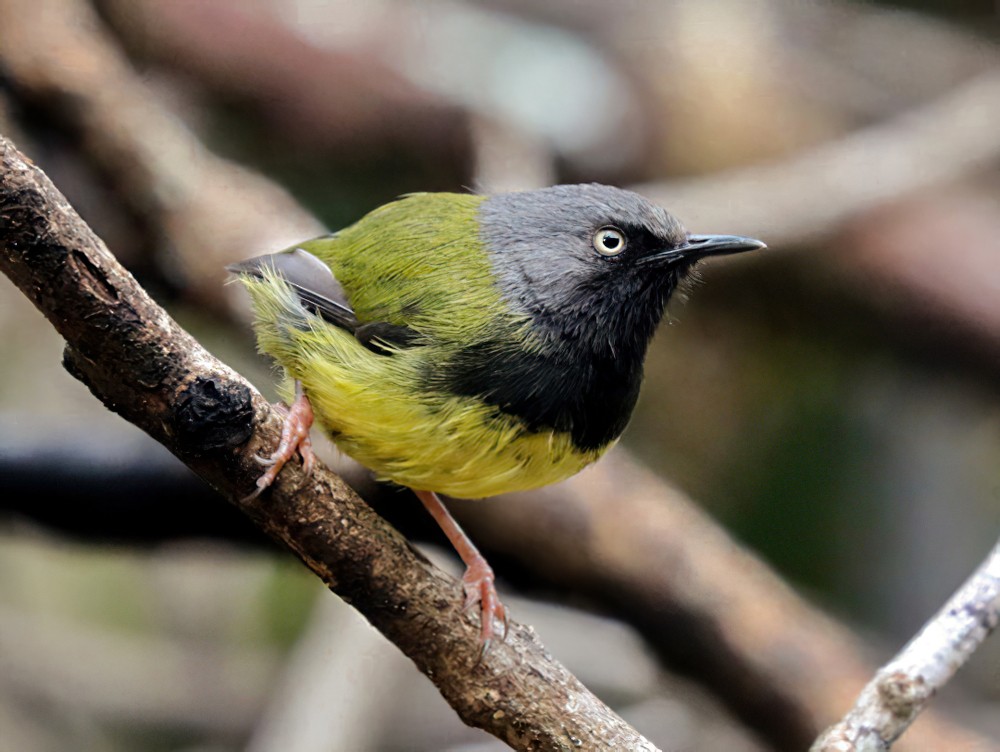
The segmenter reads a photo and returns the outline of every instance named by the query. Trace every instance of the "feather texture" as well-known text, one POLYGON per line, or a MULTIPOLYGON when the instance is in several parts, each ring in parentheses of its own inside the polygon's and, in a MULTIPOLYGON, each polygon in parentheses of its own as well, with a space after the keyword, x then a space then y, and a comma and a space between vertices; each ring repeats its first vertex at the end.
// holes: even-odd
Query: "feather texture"
POLYGON ((735 252, 762 247, 760 242, 726 236, 689 236, 672 216, 632 192, 586 184, 487 197, 457 194, 414 194, 385 205, 340 232, 305 242, 282 254, 255 259, 233 266, 252 296, 259 347, 302 384, 318 420, 342 450, 383 478, 415 489, 473 498, 533 488, 565 479, 600 457, 623 432, 638 395, 646 349, 671 295, 699 257, 714 252, 735 252), (613 254, 595 244, 609 228, 621 242, 613 254))

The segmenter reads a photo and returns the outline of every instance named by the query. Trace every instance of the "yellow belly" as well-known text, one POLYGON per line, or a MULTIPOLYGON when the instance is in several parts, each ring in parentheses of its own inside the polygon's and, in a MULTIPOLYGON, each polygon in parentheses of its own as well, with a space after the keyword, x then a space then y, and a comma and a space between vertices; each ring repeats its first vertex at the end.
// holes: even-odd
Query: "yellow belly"
POLYGON ((568 433, 527 430, 523 423, 476 399, 423 391, 417 380, 422 367, 408 351, 388 357, 365 351, 349 365, 342 360, 319 355, 284 363, 289 375, 300 380, 312 405, 317 420, 343 452, 371 470, 380 478, 415 489, 433 491, 461 498, 478 498, 536 488, 566 479, 597 459, 606 448, 584 452, 575 447, 568 433))
POLYGON ((326 380, 314 381, 307 377, 302 380, 318 421, 344 453, 375 472, 378 478, 419 490, 429 490, 461 498, 479 498, 540 487, 569 478, 599 457, 602 451, 581 452, 574 446, 568 434, 548 431, 530 432, 518 420, 499 413, 492 407, 471 398, 391 393, 396 390, 338 382, 333 386, 326 380))

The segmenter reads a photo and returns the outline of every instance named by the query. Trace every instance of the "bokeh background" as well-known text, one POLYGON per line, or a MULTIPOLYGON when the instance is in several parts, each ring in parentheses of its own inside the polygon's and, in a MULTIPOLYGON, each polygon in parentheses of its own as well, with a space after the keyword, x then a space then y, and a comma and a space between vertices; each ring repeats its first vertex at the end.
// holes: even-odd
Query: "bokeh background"
MULTIPOLYGON (((707 265, 688 301, 675 300, 650 354, 642 399, 623 443, 640 461, 679 488, 806 599, 862 635, 870 660, 883 661, 927 619, 991 547, 1000 525, 1000 9, 988 0, 886 4, 839 1, 460 0, 0 0, 0 129, 41 165, 128 268, 203 343, 273 397, 274 373, 254 352, 239 292, 225 286, 224 264, 348 223, 397 194, 422 190, 503 190, 585 180, 632 186, 676 212, 692 231, 748 234, 769 242, 768 251, 707 265)), ((60 367, 60 339, 11 284, 0 282, 0 751, 59 750, 493 750, 500 743, 460 724, 427 682, 373 630, 149 440, 103 408, 60 367)), ((778 719, 737 717, 693 666, 665 665, 612 607, 501 565, 499 576, 516 618, 533 624, 556 656, 664 750, 797 749, 778 719)), ((989 749, 1000 748, 1000 647, 988 643, 939 702, 989 749)), ((428 528, 397 509, 404 530, 423 540, 428 528)), ((922 749, 918 722, 909 749, 922 749)))

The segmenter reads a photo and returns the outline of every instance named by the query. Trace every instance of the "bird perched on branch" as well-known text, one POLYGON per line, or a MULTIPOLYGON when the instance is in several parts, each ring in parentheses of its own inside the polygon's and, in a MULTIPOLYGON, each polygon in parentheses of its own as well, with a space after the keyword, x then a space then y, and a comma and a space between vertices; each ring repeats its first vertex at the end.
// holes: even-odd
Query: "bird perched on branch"
POLYGON ((284 463, 299 452, 307 472, 313 461, 307 433, 314 417, 341 450, 385 480, 411 488, 438 522, 467 566, 463 580, 468 605, 481 604, 481 643, 486 650, 494 634, 494 617, 506 622, 506 611, 495 594, 493 571, 442 504, 437 493, 474 499, 539 487, 565 479, 599 458, 622 435, 638 396, 647 346, 673 292, 699 259, 763 248, 762 242, 732 235, 690 235, 671 214, 630 191, 590 183, 487 196, 440 193, 412 194, 378 208, 347 229, 230 266, 252 295, 259 348, 282 365, 295 391, 278 449, 262 463, 270 466, 258 481, 258 493, 271 484, 284 463))

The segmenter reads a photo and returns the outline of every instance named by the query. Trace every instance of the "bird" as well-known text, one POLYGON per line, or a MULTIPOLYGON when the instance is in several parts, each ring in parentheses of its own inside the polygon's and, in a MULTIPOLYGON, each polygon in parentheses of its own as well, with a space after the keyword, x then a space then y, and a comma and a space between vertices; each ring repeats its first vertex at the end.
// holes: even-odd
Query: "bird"
POLYGON ((284 369, 287 406, 279 448, 259 462, 266 467, 252 496, 271 486, 284 464, 299 454, 307 474, 315 463, 308 432, 315 419, 339 449, 384 480, 412 490, 443 530, 466 566, 463 582, 466 609, 479 605, 482 653, 497 635, 494 619, 507 631, 508 615, 496 592, 494 571, 440 501, 440 495, 476 499, 541 487, 566 479, 601 457, 623 434, 638 397, 647 347, 670 299, 703 258, 764 249, 763 242, 742 236, 690 234, 672 214, 631 190, 593 183, 491 194, 409 193, 376 209, 345 229, 226 267, 249 290, 258 347, 284 369))

